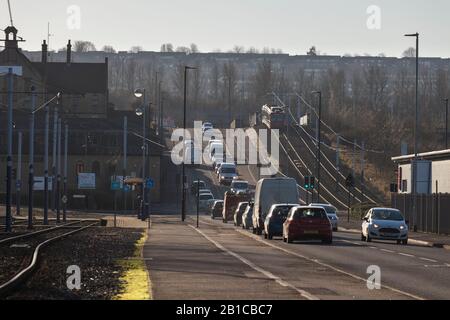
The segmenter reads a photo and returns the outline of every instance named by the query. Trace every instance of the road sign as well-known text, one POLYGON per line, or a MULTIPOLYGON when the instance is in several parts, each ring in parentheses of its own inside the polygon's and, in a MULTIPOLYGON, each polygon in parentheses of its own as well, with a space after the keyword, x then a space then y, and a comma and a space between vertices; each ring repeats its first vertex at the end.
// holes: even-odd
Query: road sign
MULTIPOLYGON (((45 177, 34 177, 34 185, 33 187, 34 191, 44 191, 45 189, 45 177)), ((53 185, 52 181, 52 177, 48 177, 48 190, 51 191, 52 191, 52 187, 53 185)))
POLYGON ((81 190, 95 190, 96 188, 96 174, 94 173, 79 173, 78 176, 78 189, 81 190))
POLYGON ((146 188, 149 189, 153 189, 155 187, 155 183, 153 179, 149 178, 146 181, 146 188))
POLYGON ((121 190, 121 182, 119 181, 112 181, 111 186, 111 190, 113 191, 117 191, 121 190))
POLYGON ((63 204, 67 204, 68 200, 67 196, 63 196, 62 198, 62 202, 63 204))

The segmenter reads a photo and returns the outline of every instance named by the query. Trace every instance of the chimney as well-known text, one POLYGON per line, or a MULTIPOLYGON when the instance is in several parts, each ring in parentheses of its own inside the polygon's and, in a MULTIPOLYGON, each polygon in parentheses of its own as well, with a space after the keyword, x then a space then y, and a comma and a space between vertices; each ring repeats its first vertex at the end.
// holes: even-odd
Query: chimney
POLYGON ((48 57, 48 46, 46 42, 46 40, 44 40, 42 46, 42 63, 45 64, 47 63, 48 57))
POLYGON ((71 63, 71 58, 72 54, 71 56, 72 51, 71 51, 72 49, 71 40, 69 40, 67 46, 67 64, 70 65, 71 63))

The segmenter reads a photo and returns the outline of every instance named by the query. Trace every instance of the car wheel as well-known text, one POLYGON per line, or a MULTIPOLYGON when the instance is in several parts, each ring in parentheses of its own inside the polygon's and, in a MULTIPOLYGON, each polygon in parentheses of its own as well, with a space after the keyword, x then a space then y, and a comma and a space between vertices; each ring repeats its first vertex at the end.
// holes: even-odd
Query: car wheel
POLYGON ((366 242, 368 243, 372 242, 372 240, 369 234, 368 234, 366 238, 366 242))
POLYGON ((292 238, 291 237, 290 238, 288 234, 287 238, 287 242, 288 244, 292 244, 293 242, 292 238))
POLYGON ((273 240, 273 235, 272 234, 268 234, 268 240, 273 240))
POLYGON ((338 232, 338 228, 334 228, 333 231, 334 232, 338 232))
POLYGON ((333 238, 329 238, 331 239, 326 239, 322 240, 323 245, 324 244, 331 245, 333 242, 333 238))
POLYGON ((397 245, 403 244, 401 243, 404 241, 400 240, 397 240, 397 245))
POLYGON ((407 244, 408 246, 408 239, 405 240, 404 241, 403 239, 402 244, 406 246, 407 244))

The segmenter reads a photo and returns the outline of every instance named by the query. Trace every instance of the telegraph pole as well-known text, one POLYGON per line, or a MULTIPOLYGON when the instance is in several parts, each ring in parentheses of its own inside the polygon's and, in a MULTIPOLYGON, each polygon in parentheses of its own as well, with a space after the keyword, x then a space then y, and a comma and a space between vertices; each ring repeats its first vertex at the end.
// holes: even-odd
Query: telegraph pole
POLYGON ((68 174, 68 143, 69 131, 69 127, 66 123, 65 127, 64 152, 64 179, 63 184, 64 182, 63 191, 64 195, 63 208, 63 222, 66 223, 67 221, 67 206, 68 196, 67 192, 68 174))
POLYGON ((21 215, 21 194, 22 174, 22 136, 23 138, 22 132, 18 132, 18 150, 17 167, 17 171, 16 176, 17 174, 16 181, 16 215, 19 216, 21 215))
POLYGON ((28 229, 33 229, 33 214, 34 192, 34 142, 35 120, 36 98, 34 85, 31 89, 32 94, 31 99, 30 125, 29 142, 29 166, 28 197, 28 229))
POLYGON ((13 69, 9 67, 8 76, 8 97, 7 128, 7 170, 6 203, 6 214, 5 229, 7 233, 12 231, 12 214, 11 210, 12 204, 12 156, 13 125, 13 69))
POLYGON ((57 180, 56 183, 55 204, 57 217, 57 221, 58 225, 61 221, 60 210, 60 205, 61 175, 61 118, 57 118, 57 152, 56 171, 56 175, 57 180))
POLYGON ((53 125, 53 143, 52 164, 52 209, 55 213, 56 207, 56 187, 57 175, 56 171, 57 153, 57 137, 58 131, 58 108, 54 106, 53 125))
POLYGON ((49 154, 49 134, 50 116, 50 112, 48 104, 45 108, 45 117, 44 150, 44 226, 49 224, 48 216, 49 198, 49 162, 48 158, 49 154))

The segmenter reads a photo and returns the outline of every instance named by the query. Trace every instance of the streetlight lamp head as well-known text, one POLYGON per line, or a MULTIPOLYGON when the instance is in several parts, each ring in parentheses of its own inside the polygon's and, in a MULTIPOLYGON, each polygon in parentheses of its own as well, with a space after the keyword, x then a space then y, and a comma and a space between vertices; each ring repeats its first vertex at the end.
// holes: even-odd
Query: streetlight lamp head
POLYGON ((408 37, 418 37, 419 35, 419 33, 414 33, 412 34, 406 34, 403 36, 408 37))
POLYGON ((142 98, 144 94, 144 93, 142 89, 139 89, 135 90, 134 94, 136 98, 142 98))
POLYGON ((144 112, 142 108, 140 107, 136 109, 136 115, 139 117, 143 116, 144 112))

